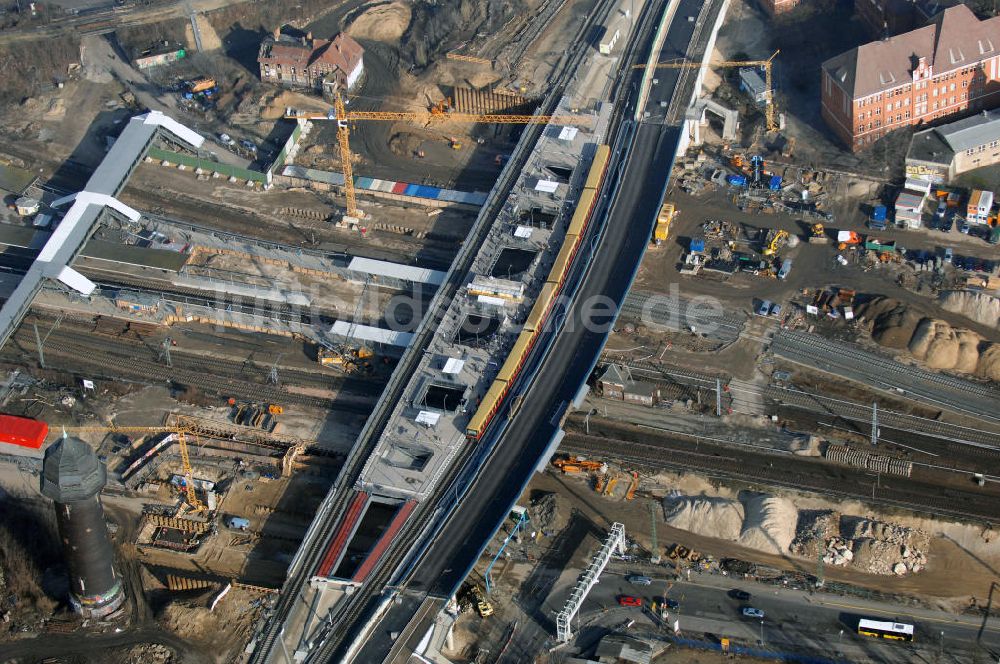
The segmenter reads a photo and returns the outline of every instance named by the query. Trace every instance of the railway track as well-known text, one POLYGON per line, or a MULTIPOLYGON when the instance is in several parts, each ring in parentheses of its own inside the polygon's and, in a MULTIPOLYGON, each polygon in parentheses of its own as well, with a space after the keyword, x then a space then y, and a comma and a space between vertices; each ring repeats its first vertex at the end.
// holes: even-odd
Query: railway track
POLYGON ((816 369, 912 400, 930 402, 936 407, 945 407, 953 411, 1000 422, 1000 415, 996 414, 996 404, 1000 402, 1000 392, 991 386, 909 366, 877 353, 863 350, 853 344, 829 340, 819 335, 800 332, 782 331, 775 335, 771 347, 772 354, 795 363, 816 369))
MULTIPOLYGON (((233 376, 234 361, 199 355, 193 356, 172 352, 173 368, 153 359, 144 359, 137 354, 151 350, 140 341, 118 339, 105 341, 93 335, 82 341, 76 336, 56 329, 45 344, 46 356, 66 358, 73 365, 87 368, 88 375, 108 379, 129 378, 147 382, 158 382, 168 379, 176 383, 192 386, 223 395, 238 396, 245 399, 285 404, 291 403, 339 411, 356 412, 370 408, 377 394, 377 386, 359 382, 348 389, 343 386, 345 379, 339 379, 340 384, 336 399, 298 393, 266 382, 270 370, 247 363, 241 365, 249 375, 233 376), (262 382, 254 382, 251 378, 256 378, 262 382)), ((25 329, 15 336, 20 353, 2 355, 10 361, 23 361, 23 353, 35 350, 34 339, 25 329)), ((294 374, 330 389, 335 387, 338 379, 315 376, 308 372, 282 371, 282 375, 288 377, 294 374)))
POLYGON ((692 327, 711 338, 730 343, 738 339, 743 330, 745 318, 725 312, 715 316, 710 310, 704 310, 691 300, 674 295, 666 295, 640 291, 630 291, 621 308, 620 315, 626 318, 678 331, 688 330, 692 327))
MULTIPOLYGON (((963 443, 973 446, 983 446, 1000 451, 1000 433, 967 427, 891 411, 880 408, 877 413, 880 425, 903 431, 940 438, 955 443, 963 443)), ((790 407, 830 415, 869 426, 872 419, 872 407, 772 385, 763 390, 763 396, 765 400, 780 407, 790 407)))
POLYGON ((617 438, 611 435, 596 436, 572 432, 567 434, 560 446, 561 451, 600 456, 651 469, 692 470, 714 477, 762 488, 775 486, 917 511, 963 519, 995 521, 997 514, 997 492, 940 486, 920 479, 873 475, 867 472, 818 460, 811 460, 793 455, 768 455, 707 443, 703 441, 693 442, 679 436, 660 437, 653 443, 644 431, 645 442, 617 438))

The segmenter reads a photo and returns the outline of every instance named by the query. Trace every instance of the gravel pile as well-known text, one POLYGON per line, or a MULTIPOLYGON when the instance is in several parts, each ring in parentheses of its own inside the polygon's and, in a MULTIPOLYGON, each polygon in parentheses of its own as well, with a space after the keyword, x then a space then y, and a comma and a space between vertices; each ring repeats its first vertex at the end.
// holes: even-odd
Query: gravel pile
POLYGON ((175 660, 173 651, 167 647, 159 644, 142 644, 131 647, 127 654, 127 660, 128 664, 170 664, 175 660))

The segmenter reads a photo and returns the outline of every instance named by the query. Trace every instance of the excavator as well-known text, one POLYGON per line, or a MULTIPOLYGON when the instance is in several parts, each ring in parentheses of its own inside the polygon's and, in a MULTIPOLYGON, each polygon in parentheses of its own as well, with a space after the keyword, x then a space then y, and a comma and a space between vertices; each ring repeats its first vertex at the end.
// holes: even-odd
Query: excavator
POLYGON ((765 256, 774 256, 784 245, 788 241, 789 235, 785 230, 777 230, 771 229, 764 240, 762 254, 765 256))
POLYGON ((369 371, 371 367, 370 359, 374 356, 374 352, 369 348, 365 346, 353 348, 345 344, 335 346, 321 346, 318 350, 317 358, 320 366, 338 368, 348 374, 364 371, 369 371))

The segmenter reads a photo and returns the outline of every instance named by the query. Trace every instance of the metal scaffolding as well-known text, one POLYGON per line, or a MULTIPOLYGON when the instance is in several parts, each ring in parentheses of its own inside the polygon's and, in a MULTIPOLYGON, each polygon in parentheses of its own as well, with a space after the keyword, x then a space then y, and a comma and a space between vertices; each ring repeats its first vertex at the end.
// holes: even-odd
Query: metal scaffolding
POLYGON ((598 583, 600 575, 616 550, 620 555, 625 553, 625 536, 624 525, 620 523, 613 523, 610 531, 600 550, 596 553, 588 567, 580 577, 563 609, 556 617, 557 640, 562 643, 568 642, 573 636, 571 622, 579 610, 592 587, 598 583))

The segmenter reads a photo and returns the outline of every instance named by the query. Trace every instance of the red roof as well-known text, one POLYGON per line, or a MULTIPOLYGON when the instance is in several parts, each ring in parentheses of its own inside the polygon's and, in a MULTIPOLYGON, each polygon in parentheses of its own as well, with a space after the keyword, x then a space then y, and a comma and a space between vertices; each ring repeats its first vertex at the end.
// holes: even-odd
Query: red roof
POLYGON ((46 422, 16 416, 0 414, 0 443, 6 443, 34 449, 40 448, 43 443, 48 432, 48 426, 46 422))

